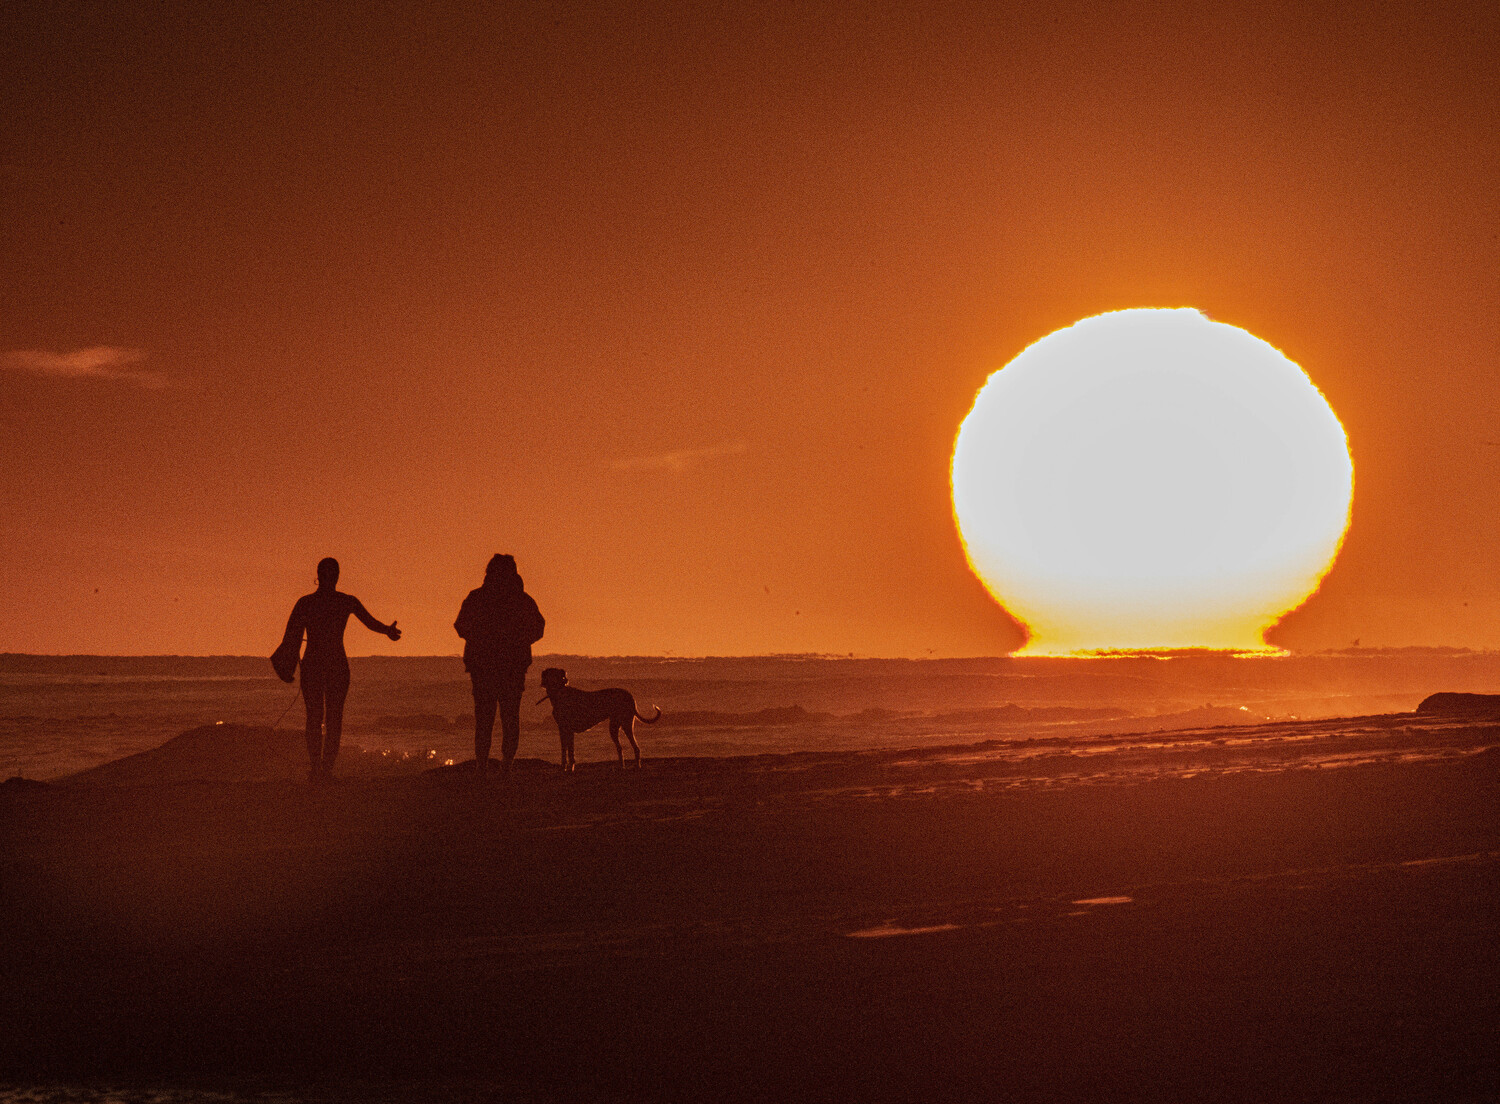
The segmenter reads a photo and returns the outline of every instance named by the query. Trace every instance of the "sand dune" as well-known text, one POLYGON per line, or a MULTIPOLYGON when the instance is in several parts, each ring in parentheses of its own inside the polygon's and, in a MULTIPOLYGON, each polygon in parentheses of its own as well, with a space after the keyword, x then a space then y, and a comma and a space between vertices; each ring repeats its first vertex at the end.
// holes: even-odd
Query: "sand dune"
MULTIPOLYGON (((304 777, 307 769, 305 742, 301 730, 228 724, 203 725, 176 736, 159 747, 81 771, 58 780, 62 784, 137 786, 194 782, 253 782, 280 781, 304 777)), ((367 751, 357 744, 345 742, 340 754, 339 769, 345 777, 363 778, 416 773, 432 767, 435 756, 394 755, 367 751)))
POLYGON ((1441 692, 1429 696, 1420 703, 1415 711, 1422 716, 1450 716, 1457 717, 1500 716, 1500 695, 1490 694, 1441 692))

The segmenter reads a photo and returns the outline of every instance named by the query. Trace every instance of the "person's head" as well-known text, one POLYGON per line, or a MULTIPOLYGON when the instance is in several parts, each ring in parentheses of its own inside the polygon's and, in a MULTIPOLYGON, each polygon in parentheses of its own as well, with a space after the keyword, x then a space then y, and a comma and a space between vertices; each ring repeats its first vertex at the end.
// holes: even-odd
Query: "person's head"
POLYGON ((320 589, 333 589, 336 585, 339 577, 340 569, 337 560, 332 557, 326 557, 318 563, 316 571, 320 589))
POLYGON ((503 581, 518 574, 513 555, 496 553, 489 561, 486 568, 486 580, 503 581))

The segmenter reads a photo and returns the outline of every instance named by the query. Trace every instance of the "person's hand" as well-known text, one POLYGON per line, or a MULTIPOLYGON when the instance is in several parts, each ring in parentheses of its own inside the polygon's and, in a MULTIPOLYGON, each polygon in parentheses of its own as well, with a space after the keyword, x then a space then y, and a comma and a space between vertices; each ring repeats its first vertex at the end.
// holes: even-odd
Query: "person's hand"
POLYGON ((386 635, 393 641, 399 641, 401 637, 401 632, 397 627, 394 619, 386 631, 386 635))

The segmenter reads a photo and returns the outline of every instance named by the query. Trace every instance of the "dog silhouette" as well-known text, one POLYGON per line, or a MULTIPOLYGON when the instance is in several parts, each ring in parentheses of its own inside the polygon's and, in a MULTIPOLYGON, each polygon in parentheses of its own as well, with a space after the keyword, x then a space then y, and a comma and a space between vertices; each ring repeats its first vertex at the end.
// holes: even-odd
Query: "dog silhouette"
POLYGON ((658 706, 654 717, 648 718, 638 712, 633 695, 628 691, 617 687, 588 692, 568 685, 566 673, 562 668, 547 668, 542 672, 541 682, 547 693, 538 702, 550 699, 561 742, 561 766, 564 771, 575 770, 574 739, 577 733, 588 729, 605 720, 609 721, 609 734, 615 745, 618 764, 623 768, 623 752, 619 737, 622 730, 634 753, 634 767, 639 768, 641 764, 641 753, 633 731, 634 721, 638 719, 647 724, 655 724, 662 714, 658 706))

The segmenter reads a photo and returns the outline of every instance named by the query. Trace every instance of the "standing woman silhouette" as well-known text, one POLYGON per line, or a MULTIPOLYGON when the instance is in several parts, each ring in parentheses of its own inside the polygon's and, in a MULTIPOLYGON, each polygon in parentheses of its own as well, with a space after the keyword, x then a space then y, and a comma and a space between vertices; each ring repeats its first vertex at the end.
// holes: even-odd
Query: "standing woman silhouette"
POLYGON ((301 660, 301 688, 306 710, 306 738, 310 761, 309 782, 328 781, 339 749, 344 703, 350 684, 350 671, 343 638, 348 617, 353 614, 368 628, 397 641, 402 636, 394 621, 388 626, 374 619, 356 597, 338 591, 339 563, 330 556, 317 564, 318 589, 295 602, 281 645, 272 661, 288 683, 305 631, 308 646, 301 660))
POLYGON ((531 644, 542 637, 545 623, 534 600, 526 593, 512 556, 496 553, 488 563, 483 584, 464 599, 454 628, 465 641, 464 663, 471 676, 475 709, 476 778, 482 783, 487 775, 494 724, 498 708, 502 730, 502 776, 508 774, 519 743, 520 707, 526 672, 532 661, 531 644))

